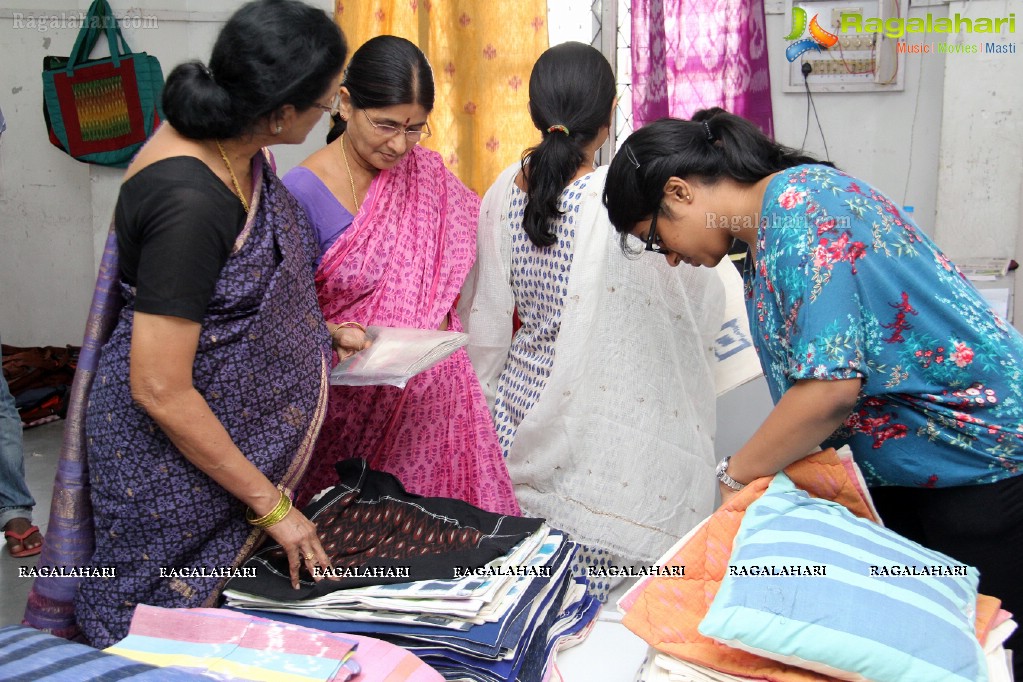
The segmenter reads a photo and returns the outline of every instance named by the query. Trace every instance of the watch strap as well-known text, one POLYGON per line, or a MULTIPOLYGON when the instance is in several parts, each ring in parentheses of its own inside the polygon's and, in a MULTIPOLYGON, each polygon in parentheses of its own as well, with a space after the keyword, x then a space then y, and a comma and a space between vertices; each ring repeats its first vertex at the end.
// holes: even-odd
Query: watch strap
POLYGON ((734 491, 741 491, 745 486, 745 484, 740 483, 731 477, 727 472, 730 457, 726 457, 719 464, 716 470, 716 476, 719 481, 734 491))

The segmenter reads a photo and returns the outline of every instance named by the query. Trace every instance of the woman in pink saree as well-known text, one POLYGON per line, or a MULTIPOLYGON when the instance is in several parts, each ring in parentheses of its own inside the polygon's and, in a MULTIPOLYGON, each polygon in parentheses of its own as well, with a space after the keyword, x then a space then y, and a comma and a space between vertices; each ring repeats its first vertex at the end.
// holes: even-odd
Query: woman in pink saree
MULTIPOLYGON (((367 344, 360 325, 463 330, 453 305, 474 259, 479 198, 444 167, 440 155, 416 144, 430 134, 427 119, 435 101, 432 71, 423 53, 412 42, 393 36, 379 36, 368 41, 353 55, 342 84, 340 118, 327 145, 283 177, 284 182, 302 205, 318 233, 322 256, 316 275, 317 295, 326 320, 339 345, 353 353, 367 344)), ((365 458, 371 467, 394 474, 411 493, 457 498, 493 512, 520 514, 483 392, 465 351, 460 350, 441 363, 411 379, 403 390, 390 386, 350 387, 332 385, 327 414, 313 459, 296 496, 300 505, 336 481, 335 462, 352 457, 365 458)))

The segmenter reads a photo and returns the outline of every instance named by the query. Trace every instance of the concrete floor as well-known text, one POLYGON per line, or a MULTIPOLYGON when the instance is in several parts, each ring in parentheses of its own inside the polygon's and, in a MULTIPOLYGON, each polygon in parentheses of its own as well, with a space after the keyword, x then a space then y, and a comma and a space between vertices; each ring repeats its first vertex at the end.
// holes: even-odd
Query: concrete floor
MULTIPOLYGON (((61 420, 24 430, 25 469, 28 486, 36 502, 32 521, 38 525, 45 537, 52 494, 53 483, 61 446, 65 422, 61 420)), ((20 623, 33 578, 18 577, 18 568, 24 566, 35 566, 38 556, 15 560, 5 549, 0 554, 0 627, 20 623)))

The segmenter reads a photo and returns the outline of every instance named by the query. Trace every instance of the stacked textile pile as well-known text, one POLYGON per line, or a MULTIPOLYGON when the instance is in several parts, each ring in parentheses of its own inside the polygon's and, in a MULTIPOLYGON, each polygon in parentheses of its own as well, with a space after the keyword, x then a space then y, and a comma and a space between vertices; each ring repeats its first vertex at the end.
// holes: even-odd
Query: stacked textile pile
POLYGON ((368 469, 363 462, 355 460, 338 464, 339 484, 304 510, 319 528, 321 540, 332 561, 332 580, 315 581, 305 575, 299 590, 291 589, 279 547, 266 547, 245 565, 253 575, 231 579, 224 594, 230 608, 258 610, 267 617, 335 632, 371 635, 409 649, 450 680, 541 680, 552 668, 553 655, 558 646, 586 631, 600 607, 568 570, 577 547, 564 533, 548 528, 542 520, 495 515, 457 500, 421 497, 407 493, 392 476, 368 469))
POLYGON ((640 675, 643 682, 760 679, 783 682, 838 679, 883 682, 929 682, 940 679, 974 682, 1010 679, 1002 643, 1015 626, 996 599, 977 594, 977 571, 882 528, 852 460, 830 449, 798 462, 773 478, 756 480, 667 552, 660 564, 686 567, 682 578, 649 577, 638 582, 618 603, 626 626, 654 647, 640 675))
POLYGON ((166 670, 191 673, 190 679, 206 677, 223 680, 265 680, 269 682, 344 682, 350 680, 408 682, 440 682, 440 676, 427 665, 405 650, 382 641, 359 636, 341 636, 220 609, 169 609, 139 605, 134 614, 128 636, 104 651, 166 670))

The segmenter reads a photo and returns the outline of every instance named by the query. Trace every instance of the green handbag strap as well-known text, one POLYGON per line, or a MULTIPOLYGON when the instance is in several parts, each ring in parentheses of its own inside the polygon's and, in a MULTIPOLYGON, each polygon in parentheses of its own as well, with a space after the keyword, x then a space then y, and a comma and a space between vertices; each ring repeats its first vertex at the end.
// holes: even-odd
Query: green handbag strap
POLYGON ((75 67, 87 61, 100 36, 105 33, 106 35, 111 58, 115 67, 120 67, 120 57, 130 55, 131 50, 123 36, 116 18, 107 0, 94 0, 89 9, 82 28, 77 37, 65 69, 69 75, 73 73, 75 67), (120 51, 117 47, 120 42, 120 51))
POLYGON ((98 25, 99 15, 103 10, 99 0, 95 0, 90 6, 75 42, 65 67, 75 65, 85 60, 79 54, 84 50, 86 59, 94 47, 100 34, 99 30, 95 30, 91 27, 98 25))

